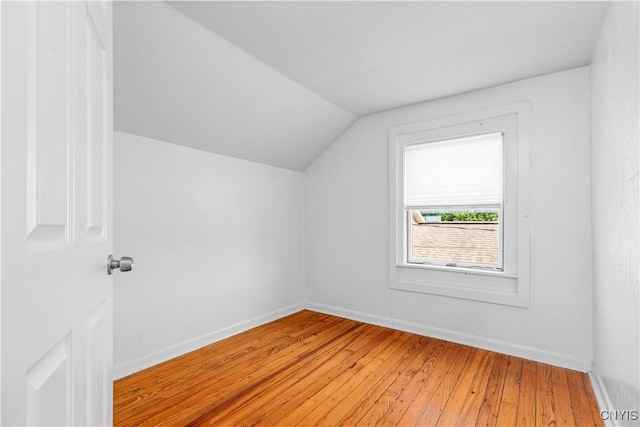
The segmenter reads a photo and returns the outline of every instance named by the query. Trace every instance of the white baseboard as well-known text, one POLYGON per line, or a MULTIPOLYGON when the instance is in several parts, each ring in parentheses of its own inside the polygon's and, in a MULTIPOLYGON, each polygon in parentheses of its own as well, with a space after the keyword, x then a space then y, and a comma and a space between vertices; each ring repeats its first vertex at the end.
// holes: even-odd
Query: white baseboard
MULTIPOLYGON (((609 410, 614 408, 603 381, 598 368, 595 362, 589 372, 589 376, 594 393, 600 410, 609 410)), ((610 418, 604 421, 605 426, 610 427, 617 427, 620 425, 617 420, 610 418)))
POLYGON ((583 372, 589 372, 591 368, 591 361, 574 358, 569 356, 487 338, 429 326, 365 313, 348 310, 332 306, 312 303, 307 303, 305 307, 311 310, 386 327, 470 346, 552 365, 583 372))
POLYGON ((114 367, 114 379, 119 379, 131 374, 174 358, 250 329, 281 318, 305 309, 304 304, 296 304, 255 317, 196 338, 188 340, 138 359, 122 363, 114 367))
MULTIPOLYGON (((471 346, 539 362, 592 374, 591 369, 591 361, 576 359, 568 356, 510 343, 453 331, 356 311, 348 310, 337 307, 307 302, 294 305, 255 317, 196 338, 188 340, 138 359, 122 363, 114 367, 114 378, 118 379, 213 343, 261 325, 281 318, 299 311, 306 309, 399 330, 471 346)), ((591 379, 600 407, 604 407, 596 387, 602 390, 600 395, 606 397, 606 393, 600 381, 597 387, 593 375, 591 379)))

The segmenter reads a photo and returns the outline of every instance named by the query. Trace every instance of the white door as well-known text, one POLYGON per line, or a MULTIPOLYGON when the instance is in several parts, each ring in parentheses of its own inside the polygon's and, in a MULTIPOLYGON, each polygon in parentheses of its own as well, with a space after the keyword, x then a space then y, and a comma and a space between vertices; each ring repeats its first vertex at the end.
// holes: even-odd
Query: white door
POLYGON ((1 25, 1 118, 0 122, 1 278, 1 425, 109 425, 112 420, 112 278, 106 273, 105 262, 113 247, 112 192, 112 45, 111 4, 107 2, 4 2, 0 3, 1 25))

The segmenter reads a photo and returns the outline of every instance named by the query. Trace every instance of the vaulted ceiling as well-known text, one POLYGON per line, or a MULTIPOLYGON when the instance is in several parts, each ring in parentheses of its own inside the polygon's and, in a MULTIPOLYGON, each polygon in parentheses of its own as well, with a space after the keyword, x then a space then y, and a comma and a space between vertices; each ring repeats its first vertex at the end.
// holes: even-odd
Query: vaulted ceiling
POLYGON ((374 2, 197 2, 116 2, 114 21, 114 99, 115 129, 231 156, 295 170, 303 170, 360 116, 396 107, 417 103, 589 64, 593 48, 609 3, 588 1, 550 2, 447 2, 441 1, 407 2, 388 1, 374 2))

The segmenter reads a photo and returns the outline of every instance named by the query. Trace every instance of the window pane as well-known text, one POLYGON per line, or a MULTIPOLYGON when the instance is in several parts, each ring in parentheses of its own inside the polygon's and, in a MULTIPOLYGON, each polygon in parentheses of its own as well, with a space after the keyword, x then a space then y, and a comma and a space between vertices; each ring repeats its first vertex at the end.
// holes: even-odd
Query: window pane
POLYGON ((410 215, 410 247, 409 262, 416 263, 431 263, 441 265, 447 265, 468 267, 473 266, 491 268, 501 268, 500 245, 501 238, 500 221, 500 207, 495 208, 425 209, 407 211, 410 215))
POLYGON ((476 204, 502 204, 503 196, 503 136, 501 132, 409 145, 405 147, 404 207, 430 206, 450 206, 476 204))

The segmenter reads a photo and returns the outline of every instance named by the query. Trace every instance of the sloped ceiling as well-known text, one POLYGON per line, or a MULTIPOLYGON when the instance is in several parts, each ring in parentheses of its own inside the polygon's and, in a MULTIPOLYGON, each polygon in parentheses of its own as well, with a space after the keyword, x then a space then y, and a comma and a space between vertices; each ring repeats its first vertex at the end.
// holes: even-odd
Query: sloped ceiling
POLYGON ((390 1, 228 2, 175 1, 171 5, 250 54, 333 103, 358 116, 581 66, 588 64, 608 6, 607 2, 509 1, 418 1, 406 2, 390 1))
POLYGON ((560 2, 401 2, 393 1, 371 2, 197 2, 183 1, 167 3, 149 2, 114 2, 114 97, 115 129, 232 156, 301 171, 359 117, 378 111, 439 98, 589 64, 591 53, 609 4, 605 2, 582 1, 560 2))
POLYGON ((297 171, 301 171, 344 132, 355 120, 354 116, 286 77, 164 3, 156 2, 114 2, 114 126, 116 130, 297 171))

